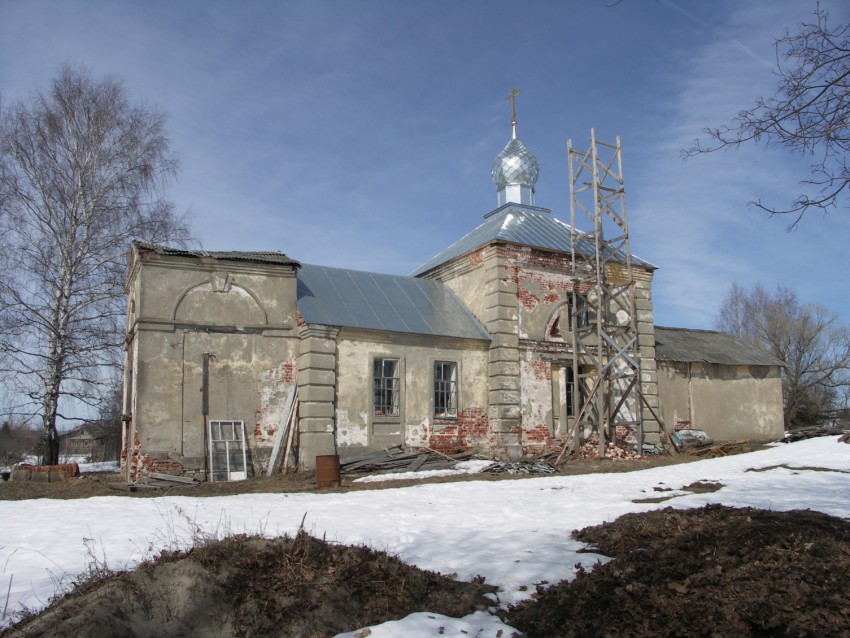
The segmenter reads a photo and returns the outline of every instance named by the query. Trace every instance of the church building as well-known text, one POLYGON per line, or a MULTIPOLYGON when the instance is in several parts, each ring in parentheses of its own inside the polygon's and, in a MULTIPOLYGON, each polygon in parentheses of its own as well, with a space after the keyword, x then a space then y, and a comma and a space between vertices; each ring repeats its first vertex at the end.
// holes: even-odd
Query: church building
MULTIPOLYGON (((286 452, 300 468, 312 469, 318 455, 337 454, 344 458, 395 446, 442 452, 475 451, 494 458, 517 459, 560 449, 572 438, 591 434, 574 424, 582 409, 582 384, 576 383, 572 332, 591 320, 591 310, 579 308, 578 281, 572 274, 570 226, 536 204, 534 196, 540 168, 536 159, 517 137, 515 133, 491 166, 499 203, 480 224, 407 277, 306 264, 279 252, 206 252, 133 242, 129 276, 122 464, 130 479, 151 471, 189 475, 204 480, 233 480, 269 473, 269 464, 286 452)), ((641 402, 624 405, 632 425, 616 428, 609 443, 641 452, 660 449, 662 414, 669 415, 668 428, 711 426, 696 417, 688 398, 692 383, 672 379, 697 367, 667 361, 659 374, 652 304, 653 264, 631 255, 641 402), (675 406, 665 410, 658 386, 670 387, 675 406), (659 384, 659 375, 669 372, 671 382, 659 384)), ((723 422, 723 432, 736 431, 736 438, 778 438, 782 432, 780 361, 762 357, 751 363, 743 354, 720 373, 721 386, 711 386, 722 401, 725 385, 748 381, 736 398, 768 406, 740 416, 740 425, 723 422)), ((714 367, 699 367, 699 374, 714 374, 723 363, 713 362, 714 367)), ((621 258, 615 255, 608 267, 613 278, 621 258)), ((675 335, 686 350, 688 332, 675 335)))

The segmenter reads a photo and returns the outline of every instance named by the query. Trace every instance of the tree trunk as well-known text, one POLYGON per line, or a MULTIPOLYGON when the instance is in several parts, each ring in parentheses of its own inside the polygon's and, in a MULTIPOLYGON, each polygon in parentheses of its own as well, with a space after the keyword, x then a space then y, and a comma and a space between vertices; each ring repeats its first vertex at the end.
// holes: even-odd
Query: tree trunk
POLYGON ((44 457, 42 462, 46 465, 55 465, 59 463, 59 438, 56 426, 56 422, 58 411, 59 387, 60 376, 55 362, 50 361, 46 384, 46 390, 43 402, 43 413, 42 417, 45 434, 44 457))

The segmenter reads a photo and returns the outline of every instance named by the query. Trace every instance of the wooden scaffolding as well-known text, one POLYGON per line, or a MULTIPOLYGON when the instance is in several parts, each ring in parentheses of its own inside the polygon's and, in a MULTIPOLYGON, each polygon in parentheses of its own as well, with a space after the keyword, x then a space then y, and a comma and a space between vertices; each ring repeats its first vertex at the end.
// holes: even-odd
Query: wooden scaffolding
POLYGON ((573 374, 579 406, 573 426, 570 450, 575 451, 586 431, 598 434, 599 457, 604 459, 607 445, 618 440, 636 440, 639 454, 643 439, 639 391, 640 361, 635 303, 635 289, 626 210, 620 139, 614 144, 598 141, 592 129, 588 150, 573 149, 571 139, 567 143, 570 181, 571 259, 574 298, 572 324, 573 374), (587 224, 588 232, 578 231, 578 224, 587 224))

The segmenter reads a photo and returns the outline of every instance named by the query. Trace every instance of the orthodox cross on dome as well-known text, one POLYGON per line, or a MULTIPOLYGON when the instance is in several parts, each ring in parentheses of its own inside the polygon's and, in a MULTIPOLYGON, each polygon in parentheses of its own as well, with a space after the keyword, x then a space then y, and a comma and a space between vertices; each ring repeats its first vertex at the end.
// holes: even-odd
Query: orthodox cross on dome
POLYGON ((516 139, 516 133, 517 125, 515 103, 515 99, 520 93, 520 91, 516 89, 512 89, 506 100, 511 102, 512 114, 512 139, 516 139))
POLYGON ((512 138, 491 164, 491 175, 495 183, 500 207, 508 203, 515 203, 533 206, 535 189, 540 170, 539 163, 532 153, 527 149, 517 137, 517 127, 515 101, 520 91, 512 88, 506 100, 511 102, 512 114, 512 138))

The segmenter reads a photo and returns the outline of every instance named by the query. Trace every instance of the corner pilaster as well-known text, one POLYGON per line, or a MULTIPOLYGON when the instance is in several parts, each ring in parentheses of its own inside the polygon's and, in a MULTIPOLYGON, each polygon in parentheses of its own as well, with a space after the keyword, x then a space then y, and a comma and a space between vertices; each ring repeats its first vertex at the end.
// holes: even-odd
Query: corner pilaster
POLYGON ((300 353, 298 359, 298 382, 299 404, 298 412, 299 432, 299 466, 308 469, 315 469, 315 457, 319 455, 336 454, 334 414, 335 410, 336 367, 336 338, 339 332, 338 328, 322 326, 304 325, 299 329, 300 353))
MULTIPOLYGON (((635 301, 637 324, 637 343, 641 359, 639 387, 646 401, 660 418, 661 414, 658 387, 654 330, 654 322, 651 283, 652 273, 647 273, 648 280, 639 277, 636 282, 635 295, 635 301)), ((644 403, 640 403, 640 416, 643 429, 644 442, 648 444, 660 444, 660 426, 644 403)), ((672 424, 665 424, 669 431, 672 424)))
POLYGON ((488 362, 489 416, 492 451, 494 455, 517 459, 522 455, 520 430, 521 410, 520 375, 517 294, 517 283, 510 278, 505 268, 505 258, 501 251, 490 251, 486 265, 485 325, 492 336, 488 362))

